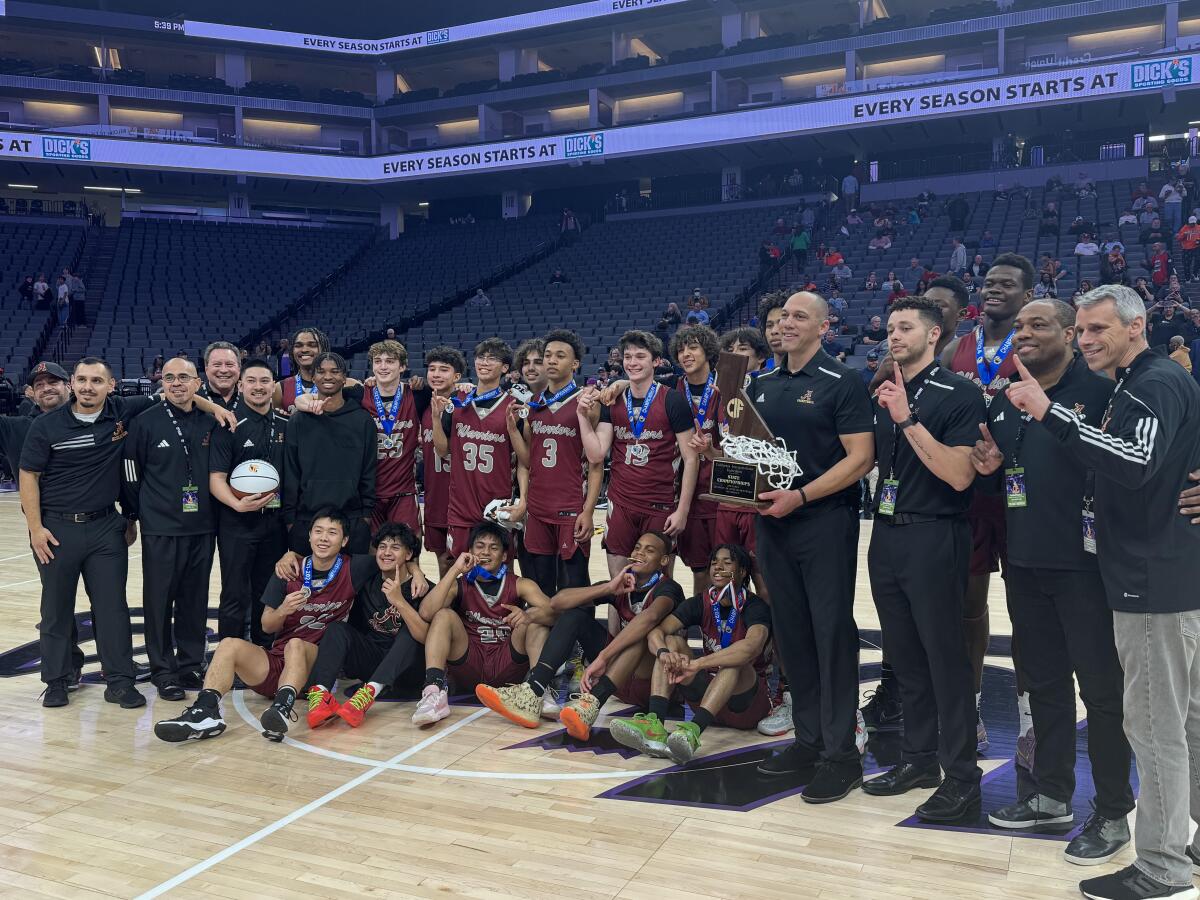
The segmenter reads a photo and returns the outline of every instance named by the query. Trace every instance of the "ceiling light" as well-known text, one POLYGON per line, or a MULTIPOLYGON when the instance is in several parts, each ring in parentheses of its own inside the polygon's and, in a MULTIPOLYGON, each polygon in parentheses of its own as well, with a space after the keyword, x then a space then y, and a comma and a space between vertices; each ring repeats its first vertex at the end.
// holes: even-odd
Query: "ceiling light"
POLYGON ((429 205, 428 201, 421 201, 417 203, 418 207, 428 207, 429 205))
POLYGON ((83 190, 103 192, 116 193, 141 194, 141 189, 133 188, 127 188, 107 186, 84 186, 83 190))
POLYGON ((6 186, 11 189, 38 190, 38 185, 25 184, 10 183, 6 186))

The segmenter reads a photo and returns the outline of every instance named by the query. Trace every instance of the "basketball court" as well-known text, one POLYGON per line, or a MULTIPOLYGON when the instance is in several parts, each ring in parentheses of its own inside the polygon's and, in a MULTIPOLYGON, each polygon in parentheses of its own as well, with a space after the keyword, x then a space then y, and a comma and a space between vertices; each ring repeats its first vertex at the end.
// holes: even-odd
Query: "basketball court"
MULTIPOLYGON (((282 745, 264 741, 256 722, 267 700, 240 690, 224 698, 227 733, 215 740, 170 746, 153 738, 152 723, 180 712, 185 704, 160 701, 145 683, 148 707, 130 712, 104 702, 94 659, 68 708, 45 710, 39 704, 36 633, 39 586, 16 494, 0 494, 0 759, 0 896, 11 897, 505 897, 656 898, 1045 898, 1078 896, 1076 881, 1132 862, 1131 847, 1100 870, 1073 867, 1060 858, 1069 832, 1018 837, 989 828, 985 813, 1013 800, 1018 789, 1012 761, 1016 722, 1003 595, 995 578, 991 605, 993 638, 983 706, 992 741, 985 769, 983 816, 957 828, 918 825, 910 814, 929 791, 876 799, 857 791, 835 805, 811 806, 800 801, 801 782, 759 776, 754 765, 781 740, 718 728, 706 730, 698 757, 685 769, 629 752, 608 738, 603 715, 589 745, 577 744, 552 722, 533 732, 513 725, 463 697, 448 719, 424 731, 411 726, 412 703, 380 703, 357 731, 338 721, 310 733, 301 716, 282 745)), ((856 614, 865 641, 878 642, 878 624, 866 585, 865 556, 870 523, 864 523, 856 614)), ((870 774, 898 761, 899 735, 874 735, 865 767, 870 774)), ((1075 827, 1083 825, 1091 790, 1085 754, 1079 766, 1075 827)), ((140 542, 131 549, 130 606, 140 607, 140 542)), ((863 689, 877 677, 879 652, 863 643, 863 689)), ((220 576, 214 565, 211 593, 214 614, 220 576)), ((603 554, 592 557, 593 576, 601 577, 603 554)), ((425 554, 423 569, 436 574, 434 560, 425 554)), ((627 708, 610 700, 606 715, 627 708)))

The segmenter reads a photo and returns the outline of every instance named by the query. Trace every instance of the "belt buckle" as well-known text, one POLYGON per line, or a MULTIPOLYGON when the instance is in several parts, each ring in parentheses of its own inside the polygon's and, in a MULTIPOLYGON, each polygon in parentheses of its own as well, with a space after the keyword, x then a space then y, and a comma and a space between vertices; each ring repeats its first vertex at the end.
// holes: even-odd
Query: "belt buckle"
POLYGON ((71 521, 76 524, 82 524, 88 522, 87 514, 81 513, 77 513, 71 515, 71 521))

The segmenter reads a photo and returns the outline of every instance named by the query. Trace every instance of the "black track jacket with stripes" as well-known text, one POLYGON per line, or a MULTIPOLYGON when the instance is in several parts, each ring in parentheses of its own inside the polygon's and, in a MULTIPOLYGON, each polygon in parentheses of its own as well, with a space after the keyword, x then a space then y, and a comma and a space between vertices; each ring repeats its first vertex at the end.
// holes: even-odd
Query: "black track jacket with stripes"
POLYGON ((1147 349, 1118 373, 1102 428, 1087 424, 1074 411, 1054 402, 1042 423, 1077 456, 1081 464, 1095 471, 1095 525, 1099 564, 1109 606, 1116 611, 1136 613, 1169 613, 1200 609, 1200 529, 1179 513, 1178 498, 1181 490, 1192 485, 1187 474, 1200 467, 1200 387, 1179 364, 1147 349))

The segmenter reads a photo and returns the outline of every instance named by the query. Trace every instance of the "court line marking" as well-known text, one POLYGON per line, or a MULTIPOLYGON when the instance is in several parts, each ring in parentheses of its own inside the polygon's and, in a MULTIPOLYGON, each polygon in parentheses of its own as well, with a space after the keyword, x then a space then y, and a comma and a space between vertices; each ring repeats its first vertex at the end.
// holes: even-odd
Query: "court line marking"
MULTIPOLYGON (((40 582, 40 575, 37 577, 20 581, 0 585, 0 590, 5 590, 32 583, 40 582)), ((140 553, 133 553, 128 556, 129 561, 142 557, 140 553)), ((23 554, 27 556, 32 554, 23 554)))
POLYGON ((288 814, 144 893, 138 896, 135 900, 152 900, 179 886, 227 859, 338 798, 358 786, 389 770, 389 766, 417 753, 434 743, 450 735, 484 714, 487 710, 479 710, 444 730, 397 754, 385 764, 376 766, 296 810, 288 814))
MULTIPOLYGON (((599 779, 634 778, 657 773, 660 769, 636 770, 625 770, 595 773, 541 773, 476 771, 409 765, 393 760, 379 760, 347 754, 310 744, 285 736, 283 743, 330 759, 409 773, 449 777, 522 781, 577 781, 599 779)), ((259 722, 245 705, 243 690, 233 691, 233 705, 243 720, 253 727, 260 728, 259 722)), ((486 708, 452 727, 458 727, 486 712, 486 708)))
POLYGON ((27 551, 27 552, 8 557, 0 558, 0 563, 20 559, 27 557, 32 556, 32 551, 27 551))

